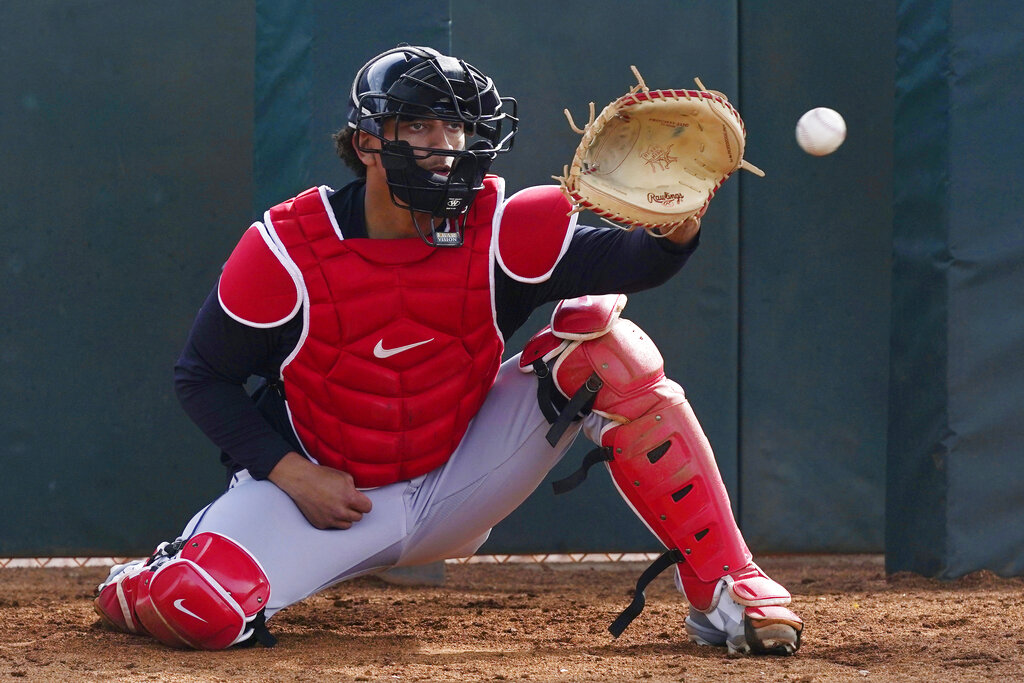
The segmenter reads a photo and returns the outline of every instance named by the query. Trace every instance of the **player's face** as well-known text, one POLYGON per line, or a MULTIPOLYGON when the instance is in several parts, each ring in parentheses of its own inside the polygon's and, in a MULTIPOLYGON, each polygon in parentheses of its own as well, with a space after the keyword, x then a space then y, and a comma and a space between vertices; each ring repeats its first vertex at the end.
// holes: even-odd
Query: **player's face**
MULTIPOLYGON (((462 122, 427 119, 410 119, 397 122, 397 139, 407 142, 412 146, 451 151, 462 151, 465 147, 465 128, 462 122)), ((451 167, 452 157, 440 154, 433 154, 426 152, 415 152, 416 162, 420 167, 445 176, 451 167)), ((387 138, 395 135, 394 120, 384 123, 384 133, 387 138)))

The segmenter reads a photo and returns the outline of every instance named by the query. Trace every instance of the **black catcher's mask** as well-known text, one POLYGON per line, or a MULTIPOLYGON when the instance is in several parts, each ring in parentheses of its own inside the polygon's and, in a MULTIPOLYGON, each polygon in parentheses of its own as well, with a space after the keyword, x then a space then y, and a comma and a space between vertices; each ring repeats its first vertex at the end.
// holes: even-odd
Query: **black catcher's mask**
POLYGON ((360 69, 354 81, 349 101, 348 126, 376 137, 381 143, 380 150, 360 145, 360 150, 380 154, 392 200, 398 206, 409 209, 420 237, 430 246, 461 246, 462 227, 473 198, 483 187, 483 179, 495 157, 510 150, 518 125, 516 100, 500 97, 491 79, 470 64, 425 47, 399 46, 373 58, 360 69), (467 146, 461 150, 417 147, 397 138, 398 124, 402 120, 437 120, 463 123, 467 146), (419 166, 415 160, 435 155, 450 158, 448 175, 436 174, 419 166), (416 212, 429 214, 428 228, 421 227, 416 212), (385 136, 383 122, 394 119, 393 134, 385 136), (433 218, 446 219, 439 228, 433 218))

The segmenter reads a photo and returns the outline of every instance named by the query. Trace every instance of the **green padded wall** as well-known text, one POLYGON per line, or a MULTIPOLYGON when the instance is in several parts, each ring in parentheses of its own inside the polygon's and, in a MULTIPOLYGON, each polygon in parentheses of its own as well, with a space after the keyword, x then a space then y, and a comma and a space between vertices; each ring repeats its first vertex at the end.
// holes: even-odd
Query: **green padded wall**
MULTIPOLYGON (((170 372, 191 320, 237 237, 266 206, 319 181, 338 187, 351 178, 334 156, 329 135, 341 125, 350 77, 368 56, 404 40, 459 53, 494 76, 503 93, 519 97, 524 122, 515 152, 496 166, 514 188, 545 182, 569 159, 577 141, 560 114, 564 106, 582 116, 590 99, 602 106, 632 84, 631 63, 655 86, 687 87, 695 75, 737 103, 750 128, 749 157, 770 173, 766 180, 738 176, 723 187, 706 219, 702 248, 680 276, 659 290, 634 296, 627 311, 664 349, 669 374, 684 385, 713 445, 746 536, 755 550, 877 548, 881 500, 878 462, 885 430, 875 423, 885 401, 877 368, 885 365, 885 256, 877 252, 886 221, 886 109, 873 101, 835 100, 851 122, 851 145, 816 166, 793 152, 790 130, 803 101, 781 110, 782 94, 808 88, 786 69, 822 69, 829 44, 846 45, 826 76, 855 83, 873 72, 878 93, 886 90, 885 50, 862 54, 828 31, 820 32, 799 6, 717 2, 635 2, 627 14, 616 6, 571 1, 554 9, 536 0, 501 8, 458 0, 437 6, 360 2, 192 2, 170 7, 66 1, 3 6, 4 88, 14 106, 3 111, 6 149, 16 163, 5 166, 4 222, 11 244, 4 273, 4 449, 13 475, 7 487, 0 554, 143 552, 171 533, 221 485, 216 451, 184 417, 173 395, 170 372), (850 250, 849 198, 828 188, 858 187, 862 213, 876 217, 864 243, 850 250), (842 290, 860 268, 866 268, 858 327, 842 290), (811 266, 823 257, 836 263, 836 276, 811 266), (862 166, 872 155, 879 171, 865 181, 862 166), (826 247, 814 236, 822 231, 839 239, 826 247), (839 292, 840 307, 825 306, 830 291, 839 292), (127 506, 153 511, 123 519, 127 506), (623 49, 621 35, 644 36, 623 49), (801 176, 822 182, 817 193, 801 176)), ((543 488, 493 534, 490 551, 641 550, 656 546, 601 475, 559 500, 543 488), (566 520, 552 530, 551 516, 566 520)), ((886 25, 882 4, 843 16, 853 43, 886 25)), ((541 310, 508 344, 512 352, 547 319, 541 310)), ((587 446, 581 444, 551 477, 570 471, 587 446)))
POLYGON ((0 272, 3 312, 0 340, 0 441, 5 472, 0 488, 0 556, 145 553, 158 541, 177 534, 188 515, 220 489, 224 473, 206 440, 183 414, 172 391, 172 368, 197 308, 216 279, 221 262, 250 218, 252 199, 252 88, 254 29, 252 2, 188 0, 172 4, 67 0, 0 3, 0 87, 3 93, 0 124, 5 163, 0 166, 0 213, 5 245, 0 272))
POLYGON ((823 2, 741 2, 740 41, 741 87, 748 133, 748 158, 768 173, 764 180, 746 176, 742 182, 740 234, 740 482, 743 530, 760 545, 781 551, 880 551, 883 545, 890 306, 893 79, 895 46, 895 1, 852 2, 830 0, 823 2), (848 140, 832 155, 818 158, 805 154, 795 143, 794 126, 803 112, 818 106, 832 107, 846 117, 848 140))
MULTIPOLYGON (((716 451, 744 533, 755 552, 888 550, 889 567, 952 576, 983 566, 1006 574, 1021 573, 1021 463, 1015 452, 1022 377, 1020 250, 1019 133, 1012 116, 1020 91, 1019 6, 1005 0, 984 7, 958 0, 855 3, 656 2, 548 4, 537 0, 501 5, 454 0, 443 4, 258 0, 164 5, 76 0, 0 4, 3 166, 0 216, 8 242, 0 269, 3 298, 1 430, 7 472, 0 504, 0 555, 141 553, 172 533, 222 485, 216 450, 186 419, 173 395, 170 372, 194 314, 239 235, 265 207, 317 182, 339 187, 352 178, 334 156, 329 135, 342 125, 349 80, 366 58, 403 40, 462 55, 494 77, 502 93, 519 97, 523 124, 515 151, 495 166, 513 189, 550 180, 568 160, 578 139, 563 120, 563 106, 582 118, 589 99, 602 106, 632 84, 631 63, 655 86, 687 87, 694 76, 731 97, 748 123, 748 158, 768 172, 763 180, 744 174, 728 181, 707 215, 702 247, 681 275, 661 289, 632 297, 627 311, 664 349, 669 374, 685 387, 716 451), (844 113, 850 138, 832 157, 810 158, 795 146, 792 127, 803 110, 828 105, 844 113)), ((656 546, 602 474, 561 499, 544 487, 494 532, 488 552, 647 550, 656 546)), ((514 352, 550 313, 545 309, 508 343, 514 352)), ((550 478, 567 474, 587 447, 581 443, 550 478)))
POLYGON ((1024 574, 1024 460, 1020 455, 1024 386, 1024 270, 1019 266, 1024 255, 1022 180, 1019 158, 1024 138, 1016 113, 1024 96, 1022 79, 1024 6, 1010 1, 979 5, 959 0, 936 2, 905 0, 899 6, 896 108, 894 260, 892 350, 887 494, 886 561, 888 571, 913 571, 950 578, 983 568, 1005 575, 1024 574))

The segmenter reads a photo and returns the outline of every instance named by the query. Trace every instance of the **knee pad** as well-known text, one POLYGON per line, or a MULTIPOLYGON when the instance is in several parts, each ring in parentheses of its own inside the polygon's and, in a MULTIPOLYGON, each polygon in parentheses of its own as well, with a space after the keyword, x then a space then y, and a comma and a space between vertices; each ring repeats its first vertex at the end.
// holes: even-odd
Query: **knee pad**
POLYGON ((172 647, 213 650, 222 649, 254 639, 270 647, 275 642, 264 625, 264 612, 270 596, 269 580, 257 560, 242 546, 228 537, 216 533, 204 532, 174 544, 163 544, 150 560, 133 563, 110 577, 101 587, 94 606, 107 623, 122 631, 147 634, 172 647))
MULTIPOLYGON (((611 295, 562 302, 555 310, 551 324, 529 342, 519 363, 536 371, 564 398, 562 409, 554 421, 553 429, 568 423, 566 412, 577 412, 581 406, 610 420, 600 435, 600 448, 586 456, 583 469, 555 485, 556 492, 564 492, 584 479, 589 466, 604 460, 620 494, 646 525, 669 550, 638 582, 635 604, 611 630, 620 632, 643 607, 643 587, 659 572, 675 564, 679 569, 680 583, 689 601, 699 609, 708 609, 719 580, 751 565, 751 555, 734 520, 727 492, 710 445, 681 387, 665 376, 663 358, 654 343, 636 325, 618 316, 625 303, 625 296, 611 295)), ((759 582, 754 587, 775 605, 785 589, 765 577, 770 584, 759 582)), ((541 397, 542 408, 559 400, 541 397)))

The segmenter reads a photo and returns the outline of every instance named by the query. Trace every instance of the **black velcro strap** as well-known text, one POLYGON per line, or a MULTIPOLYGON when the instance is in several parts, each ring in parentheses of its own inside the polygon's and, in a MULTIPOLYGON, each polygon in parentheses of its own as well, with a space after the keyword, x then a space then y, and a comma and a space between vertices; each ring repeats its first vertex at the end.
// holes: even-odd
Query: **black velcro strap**
POLYGON ((157 547, 147 560, 144 565, 148 567, 153 564, 156 560, 163 558, 169 558, 178 554, 185 545, 186 539, 182 537, 157 547))
POLYGON ((609 462, 614 459, 611 447, 600 447, 590 451, 584 456, 581 467, 568 476, 552 483, 555 495, 561 494, 573 489, 583 482, 587 477, 589 469, 594 465, 601 462, 609 462))
POLYGON ((542 360, 538 359, 532 365, 535 374, 538 380, 537 397, 539 406, 545 418, 549 424, 553 424, 557 419, 559 415, 559 411, 554 402, 554 397, 557 392, 554 385, 553 376, 548 365, 542 360))
POLYGON ((265 607, 256 615, 250 625, 253 629, 252 635, 245 640, 237 644, 237 647, 244 648, 251 647, 258 643, 268 648, 274 647, 278 642, 276 637, 270 633, 266 626, 265 611, 265 607))
POLYGON ((641 575, 637 582, 633 600, 629 606, 624 610, 620 614, 608 628, 615 638, 619 637, 632 621, 643 611, 646 599, 644 591, 649 583, 667 568, 683 560, 683 556, 677 548, 665 552, 650 565, 641 575))
POLYGON ((603 386, 603 381, 594 372, 573 396, 563 410, 546 435, 547 440, 552 446, 556 445, 571 423, 580 413, 585 414, 590 411, 598 392, 603 386))

